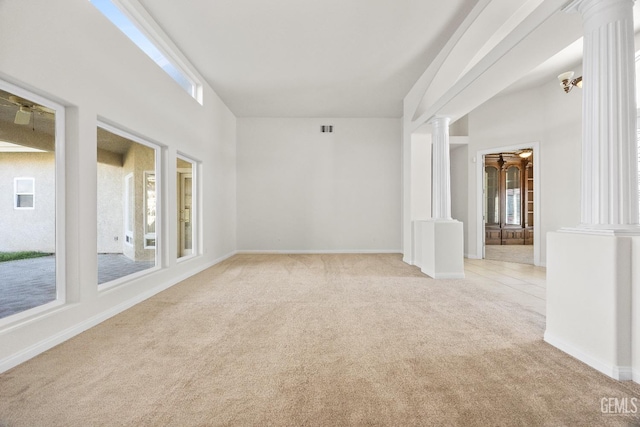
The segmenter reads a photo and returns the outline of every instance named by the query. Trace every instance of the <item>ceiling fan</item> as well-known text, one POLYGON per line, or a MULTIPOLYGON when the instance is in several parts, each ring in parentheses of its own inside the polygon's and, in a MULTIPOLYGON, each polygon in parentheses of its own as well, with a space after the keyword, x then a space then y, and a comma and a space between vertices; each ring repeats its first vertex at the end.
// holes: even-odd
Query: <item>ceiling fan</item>
POLYGON ((7 98, 1 98, 18 107, 14 120, 14 123, 18 125, 27 125, 30 123, 32 114, 36 112, 40 114, 53 116, 56 112, 54 110, 17 96, 15 95, 11 95, 7 98))

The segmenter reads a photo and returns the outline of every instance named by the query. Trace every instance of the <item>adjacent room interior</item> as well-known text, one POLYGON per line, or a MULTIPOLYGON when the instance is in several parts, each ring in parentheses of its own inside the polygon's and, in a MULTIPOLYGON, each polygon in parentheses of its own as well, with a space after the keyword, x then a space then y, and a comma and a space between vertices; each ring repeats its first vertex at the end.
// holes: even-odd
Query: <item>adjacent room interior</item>
POLYGON ((640 134, 637 123, 640 5, 630 0, 285 1, 281 2, 157 2, 150 0, 72 0, 65 2, 2 1, 0 12, 0 425, 631 425, 640 422, 640 250, 640 134))

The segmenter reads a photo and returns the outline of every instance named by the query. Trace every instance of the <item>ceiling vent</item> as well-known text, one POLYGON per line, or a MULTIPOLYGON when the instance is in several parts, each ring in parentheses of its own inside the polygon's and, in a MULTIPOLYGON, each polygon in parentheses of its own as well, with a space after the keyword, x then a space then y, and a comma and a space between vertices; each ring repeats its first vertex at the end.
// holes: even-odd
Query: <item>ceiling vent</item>
POLYGON ((332 133, 333 131, 333 126, 331 125, 322 125, 321 128, 321 132, 324 133, 332 133))

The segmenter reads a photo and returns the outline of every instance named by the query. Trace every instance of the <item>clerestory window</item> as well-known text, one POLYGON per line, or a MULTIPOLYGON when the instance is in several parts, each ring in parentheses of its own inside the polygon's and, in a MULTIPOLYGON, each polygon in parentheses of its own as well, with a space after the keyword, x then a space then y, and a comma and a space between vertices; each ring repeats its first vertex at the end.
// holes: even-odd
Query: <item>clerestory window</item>
POLYGON ((172 78, 179 86, 200 103, 202 103, 201 94, 201 86, 193 74, 185 66, 178 64, 181 62, 176 54, 172 53, 165 43, 161 42, 158 37, 154 37, 149 25, 144 25, 144 22, 134 19, 132 15, 116 1, 108 0, 89 0, 94 6, 118 28, 172 78))

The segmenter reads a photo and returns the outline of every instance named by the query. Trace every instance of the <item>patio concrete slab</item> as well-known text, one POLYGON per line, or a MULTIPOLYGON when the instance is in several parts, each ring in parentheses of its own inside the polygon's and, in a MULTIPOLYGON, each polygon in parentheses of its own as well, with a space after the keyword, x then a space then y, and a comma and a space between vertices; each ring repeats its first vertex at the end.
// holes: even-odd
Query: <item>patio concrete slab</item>
MULTIPOLYGON (((0 263, 0 319, 56 300, 55 271, 55 255, 37 258, 4 262, 0 263)), ((121 254, 98 254, 98 284, 102 284, 152 267, 156 264, 152 261, 135 262, 121 254)))

